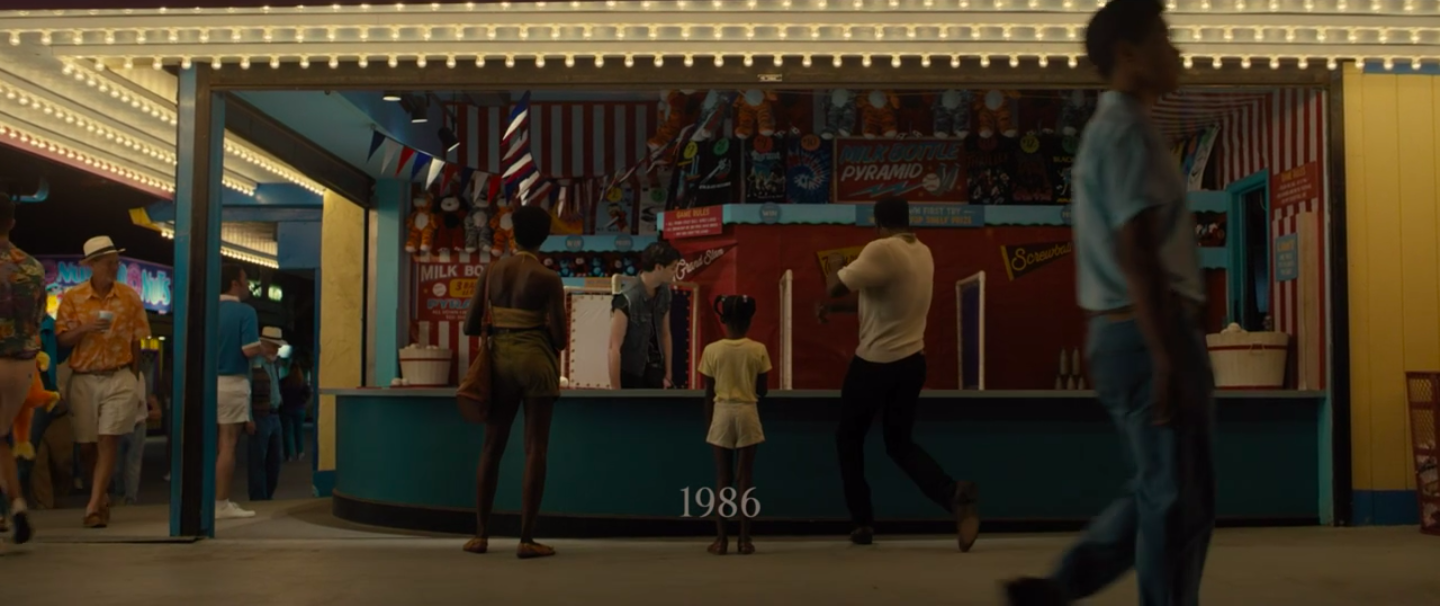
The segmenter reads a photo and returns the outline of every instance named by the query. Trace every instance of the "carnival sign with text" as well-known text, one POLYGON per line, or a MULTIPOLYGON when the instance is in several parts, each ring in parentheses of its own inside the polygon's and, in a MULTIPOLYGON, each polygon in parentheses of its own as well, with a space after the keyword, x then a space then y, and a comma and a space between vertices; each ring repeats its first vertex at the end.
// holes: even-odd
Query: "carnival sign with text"
MULTIPOLYGON (((118 273, 118 279, 132 288, 140 295, 145 309, 160 314, 170 314, 172 307, 172 271, 170 267, 122 257, 118 273)), ((80 264, 81 255, 62 255, 44 256, 36 256, 44 268, 48 293, 60 297, 67 290, 88 280, 92 272, 90 268, 80 264)))
POLYGON ((835 141, 834 200, 839 203, 872 203, 887 197, 901 197, 912 203, 955 203, 968 201, 964 164, 964 144, 957 140, 929 139, 880 139, 842 138, 835 141))

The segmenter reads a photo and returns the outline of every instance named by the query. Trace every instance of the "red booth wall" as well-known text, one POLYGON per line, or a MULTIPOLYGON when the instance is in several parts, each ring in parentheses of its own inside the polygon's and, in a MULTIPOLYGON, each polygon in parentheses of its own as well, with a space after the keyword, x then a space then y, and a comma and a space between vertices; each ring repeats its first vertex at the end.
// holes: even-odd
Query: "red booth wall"
MULTIPOLYGON (((1001 247, 1066 242, 1072 238, 1069 227, 998 226, 975 229, 921 229, 916 233, 934 253, 936 285, 926 330, 926 350, 929 372, 926 389, 958 389, 955 283, 979 271, 986 271, 986 389, 1053 389, 1059 369, 1060 352, 1084 348, 1085 319, 1075 302, 1075 268, 1073 255, 1066 255, 1010 280, 1001 247)), ((833 316, 825 326, 814 320, 814 304, 824 298, 824 281, 816 252, 863 245, 875 237, 874 229, 840 225, 731 225, 723 237, 706 238, 706 242, 681 240, 674 243, 691 258, 696 250, 734 242, 718 263, 699 272, 691 281, 700 283, 706 306, 700 310, 703 342, 719 339, 719 329, 707 303, 718 294, 749 294, 761 302, 749 337, 766 344, 778 369, 770 376, 771 388, 779 387, 780 343, 780 281, 786 269, 793 270, 794 389, 838 389, 857 342, 858 325, 855 316, 833 316)), ((1223 321, 1224 271, 1207 271, 1212 301, 1206 329, 1214 332, 1223 321)))

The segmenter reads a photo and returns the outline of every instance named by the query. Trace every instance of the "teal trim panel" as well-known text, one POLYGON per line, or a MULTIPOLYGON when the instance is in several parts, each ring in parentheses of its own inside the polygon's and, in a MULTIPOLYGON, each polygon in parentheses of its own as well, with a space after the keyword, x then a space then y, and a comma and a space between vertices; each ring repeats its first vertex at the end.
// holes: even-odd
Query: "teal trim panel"
MULTIPOLYGON (((199 335, 202 343, 215 343, 217 338, 221 259, 217 243, 221 242, 221 208, 222 174, 225 104, 223 95, 212 93, 208 133, 209 149, 197 149, 197 98, 199 86, 193 68, 179 70, 178 79, 178 155, 175 217, 174 251, 175 267, 173 288, 175 333, 171 341, 173 353, 171 393, 184 394, 183 381, 199 381, 206 385, 217 384, 216 366, 192 363, 199 358, 186 354, 193 337, 187 330, 191 313, 204 316, 204 335, 199 335), (204 267, 190 266, 190 253, 195 235, 189 228, 196 204, 208 207, 208 219, 203 226, 206 236, 203 241, 212 243, 206 252, 204 267), (196 199, 195 160, 205 155, 210 159, 206 176, 208 197, 196 199), (204 281, 204 300, 197 310, 187 305, 190 280, 204 281)), ((201 504, 213 503, 215 495, 215 464, 218 438, 216 392, 209 388, 200 406, 184 405, 178 397, 171 413, 171 470, 169 521, 171 536, 181 536, 181 500, 185 480, 183 444, 194 437, 184 432, 186 409, 201 410, 202 420, 201 504)), ((214 507, 201 506, 200 531, 207 536, 214 537, 214 507)))
POLYGON ((1353 500, 1353 524, 1357 526, 1378 526, 1419 525, 1419 505, 1417 493, 1411 490, 1355 490, 1353 500))
MULTIPOLYGON (((1100 512, 1120 491, 1126 479, 1118 435, 1099 405, 1086 397, 978 397, 927 397, 920 407, 915 437, 954 477, 978 481, 984 494, 986 517, 1011 520, 1086 519, 1100 512)), ((552 428, 544 513, 555 515, 588 516, 678 517, 683 513, 682 490, 714 485, 714 472, 698 397, 612 392, 586 397, 568 393, 557 403, 552 428)), ((469 509, 474 506, 475 466, 483 440, 483 427, 462 422, 450 391, 410 396, 391 390, 359 390, 337 397, 337 492, 359 500, 421 508, 469 509)), ((1219 515, 1230 518, 1318 520, 1317 412, 1322 394, 1308 397, 1220 399, 1218 409, 1219 515)), ((759 404, 766 437, 756 464, 756 494, 763 507, 762 517, 790 519, 845 519, 846 515, 835 457, 834 434, 840 402, 829 394, 821 397, 778 397, 759 404)), ((878 423, 866 447, 868 477, 881 518, 894 520, 934 519, 944 516, 887 457, 878 423)), ((496 511, 519 509, 524 447, 518 419, 502 467, 496 511)))
MULTIPOLYGON (((375 385, 388 385, 399 376, 400 318, 392 311, 400 309, 400 298, 407 290, 399 288, 376 288, 376 312, 372 317, 375 324, 375 385)), ((377 181, 374 193, 377 226, 375 247, 379 251, 399 251, 403 250, 407 207, 410 200, 410 182, 396 179, 383 179, 377 181)), ((377 254, 374 281, 380 285, 401 284, 401 263, 409 263, 409 256, 401 254, 377 254)))
MULTIPOLYGON (((723 206, 723 224, 805 224, 814 225, 831 224, 856 225, 856 212, 853 204, 816 204, 812 205, 784 204, 774 205, 739 204, 723 206), (761 212, 767 208, 778 209, 778 216, 763 216, 761 212)), ((984 225, 1043 226, 1060 226, 1069 225, 1068 205, 983 205, 984 225)), ((1195 212, 1225 212, 1229 206, 1226 192, 1198 191, 1189 193, 1190 205, 1195 212)), ((659 229, 664 229, 664 212, 656 219, 659 229)))
POLYGON ((1440 76, 1440 66, 1433 63, 1423 64, 1416 70, 1408 60, 1398 60, 1393 62, 1391 69, 1386 70, 1383 60, 1373 60, 1364 63, 1363 68, 1364 73, 1371 74, 1410 75, 1435 76, 1440 76))
POLYGON ((644 249, 648 245, 657 241, 658 237, 654 235, 551 235, 541 247, 541 252, 551 253, 570 252, 638 252, 644 249))

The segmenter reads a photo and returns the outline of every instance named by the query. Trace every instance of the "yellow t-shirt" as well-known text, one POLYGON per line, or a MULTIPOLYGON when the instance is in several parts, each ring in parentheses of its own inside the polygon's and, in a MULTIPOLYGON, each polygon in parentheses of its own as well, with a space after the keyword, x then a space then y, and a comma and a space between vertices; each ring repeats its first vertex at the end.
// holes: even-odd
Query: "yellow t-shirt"
POLYGON ((715 380, 715 401, 728 403, 757 403, 756 379, 759 374, 770 372, 772 368, 766 347, 758 342, 745 338, 736 340, 724 339, 707 345, 701 357, 699 368, 700 373, 715 380))

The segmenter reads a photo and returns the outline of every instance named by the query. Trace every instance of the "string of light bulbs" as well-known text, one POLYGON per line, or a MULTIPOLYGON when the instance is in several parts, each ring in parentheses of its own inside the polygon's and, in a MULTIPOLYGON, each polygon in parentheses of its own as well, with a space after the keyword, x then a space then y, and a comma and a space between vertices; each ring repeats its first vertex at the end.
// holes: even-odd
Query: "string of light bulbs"
MULTIPOLYGON (((192 9, 188 10, 161 8, 152 11, 126 10, 123 14, 232 14, 238 12, 255 12, 266 15, 343 13, 382 14, 479 12, 484 13, 586 11, 606 10, 611 11, 670 11, 721 12, 734 10, 742 4, 733 0, 685 0, 577 1, 566 2, 472 2, 386 3, 351 5, 299 5, 284 7, 192 9)), ((1103 0, 744 0, 744 9, 848 12, 852 11, 907 10, 952 11, 956 10, 993 11, 1091 11, 1105 4, 1103 0)), ((1272 12, 1398 13, 1409 14, 1440 13, 1440 4, 1432 0, 1185 0, 1167 0, 1167 9, 1173 12, 1272 12)), ((85 12, 91 14, 122 14, 117 10, 85 12)), ((23 16, 38 11, 11 11, 23 16)), ((66 11, 45 11, 62 14, 66 11)))
MULTIPOLYGON (((253 252, 225 243, 221 242, 220 254, 235 260, 273 269, 278 269, 278 261, 275 257, 253 252)), ((160 225, 159 229, 163 237, 170 240, 175 239, 175 230, 168 225, 160 225)))
MULTIPOLYGON (((167 107, 146 99, 143 95, 126 90, 125 85, 109 80, 100 73, 107 69, 102 61, 88 61, 70 60, 63 63, 62 73, 97 88, 102 93, 109 92, 112 97, 138 111, 173 126, 178 122, 178 115, 172 105, 167 107)), ((298 172, 287 167, 281 162, 256 148, 227 134, 225 144, 225 151, 236 158, 267 171, 318 195, 323 195, 325 188, 318 183, 298 172)), ((134 68, 133 61, 126 59, 125 68, 134 68)), ((176 161, 172 152, 169 156, 172 165, 176 161)))

